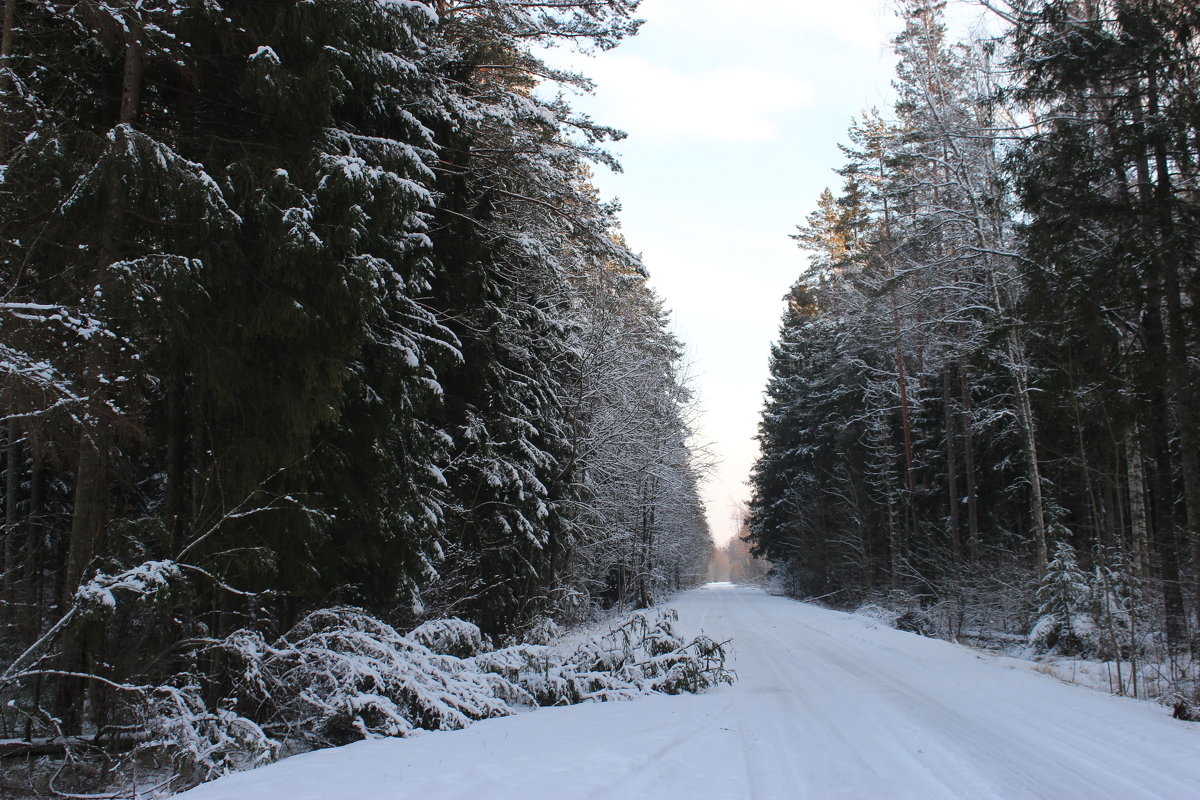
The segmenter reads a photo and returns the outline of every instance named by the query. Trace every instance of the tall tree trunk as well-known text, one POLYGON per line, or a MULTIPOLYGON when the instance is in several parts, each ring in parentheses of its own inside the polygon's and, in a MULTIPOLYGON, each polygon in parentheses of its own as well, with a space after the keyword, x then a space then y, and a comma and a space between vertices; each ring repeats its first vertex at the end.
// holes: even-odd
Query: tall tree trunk
MULTIPOLYGON (((899 309, 894 288, 890 294, 897 369, 897 387, 900 399, 903 443, 906 468, 906 482, 909 492, 906 505, 908 522, 911 526, 911 534, 916 535, 918 524, 914 500, 916 492, 911 423, 908 399, 907 370, 903 352, 899 309)), ((890 533, 893 539, 892 556, 892 585, 896 585, 902 553, 905 544, 895 523, 891 506, 893 495, 889 488, 889 511, 890 533)), ((883 235, 884 253, 891 247, 891 210, 888 198, 884 193, 883 202, 883 235)), ((878 154, 879 181, 884 181, 888 173, 882 150, 878 154)), ((891 265, 885 265, 890 275, 891 265)))
MULTIPOLYGON (((87 561, 91 559, 98 534, 104 523, 102 501, 105 490, 108 451, 106 426, 98 420, 93 431, 85 430, 81 435, 75 490, 75 499, 67 564, 65 592, 73 593, 87 561)), ((143 30, 139 20, 131 18, 126 46, 119 123, 131 124, 138 114, 144 59, 143 30)), ((104 244, 103 258, 113 260, 118 257, 124 212, 119 191, 115 181, 110 196, 101 238, 104 244)), ((93 379, 103 372, 103 353, 96 346, 88 356, 93 379)), ((98 416, 104 414, 102 385, 98 381, 92 388, 92 402, 98 416)), ((101 264, 95 284, 106 290, 106 264, 101 264)))
POLYGON ((894 494, 890 485, 887 489, 887 511, 889 542, 889 585, 892 590, 899 588, 899 578, 902 560, 902 541, 896 516, 894 494))
POLYGON ((1079 455, 1079 466, 1093 530, 1095 537, 1099 540, 1103 540, 1103 533, 1100 508, 1095 489, 1085 439, 1085 426, 1078 396, 1079 392, 1075 380, 1076 372, 1073 360, 1069 358, 1068 363, 1072 404, 1075 420, 1076 445, 1079 455))
MULTIPOLYGON (((16 20, 16 0, 4 0, 3 12, 0 18, 0 68, 7 68, 9 59, 13 54, 16 20)), ((7 152, 12 138, 10 131, 10 123, 6 109, 0 103, 0 157, 7 152)), ((0 98, 5 97, 11 88, 11 82, 6 73, 0 72, 0 98)))
MULTIPOLYGON (((1181 582, 1178 537, 1175 515, 1169 421, 1171 411, 1166 388, 1160 380, 1150 389, 1150 403, 1146 417, 1149 431, 1150 457, 1152 468, 1150 481, 1154 524, 1153 539, 1163 591, 1166 635, 1169 648, 1173 651, 1182 650, 1186 639, 1186 624, 1181 582)), ((1147 266, 1147 301, 1142 318, 1143 335, 1148 356, 1159 364, 1169 359, 1162 320, 1163 288, 1159 259, 1151 258, 1147 266)))
MULTIPOLYGON (((1048 563, 1048 550, 1043 493, 1038 452, 1036 423, 1032 408, 1031 391, 1028 381, 1028 366, 1023 343, 1014 322, 1010 318, 1006 336, 1008 368, 1014 383, 1016 399, 1016 414, 1023 447, 1027 481, 1030 486, 1031 519, 1036 551, 1036 564, 1039 577, 1044 577, 1048 563)), ((1006 303, 994 275, 988 274, 997 313, 1008 316, 1010 304, 1006 303)))
POLYGON ((1044 503, 1037 446, 1036 430, 1027 386, 1022 379, 1018 400, 1018 412, 1024 448, 1027 473, 1031 496, 1031 514, 1036 550, 1036 560, 1039 576, 1044 576, 1048 563, 1048 546, 1045 519, 1044 503))
POLYGON ((1121 529, 1120 506, 1117 496, 1117 490, 1115 484, 1115 476, 1111 474, 1104 474, 1101 479, 1102 494, 1101 498, 1102 506, 1102 528, 1101 541, 1104 547, 1109 548, 1121 545, 1121 529))
MULTIPOLYGON (((1173 190, 1167 146, 1156 126, 1152 137, 1155 166, 1155 206, 1164 247, 1170 249, 1161 260, 1166 311, 1166 345, 1168 364, 1167 374, 1172 403, 1179 429, 1180 463, 1183 478, 1187 538, 1193 557, 1194 572, 1193 579, 1195 610, 1200 621, 1200 459, 1193 377, 1190 359, 1185 312, 1182 306, 1178 264, 1182 260, 1195 269, 1195 251, 1185 243, 1179 246, 1173 209, 1173 190)), ((1160 102, 1157 76, 1152 72, 1148 77, 1148 111, 1154 118, 1160 115, 1160 102)))
POLYGON ((1043 493, 1037 443, 1036 421, 1032 410, 1031 391, 1028 380, 1028 365, 1023 342, 1010 313, 1010 303, 1005 302, 994 273, 989 273, 987 278, 992 290, 995 309, 998 314, 1009 318, 1006 339, 1009 371, 1014 384, 1016 399, 1016 414, 1022 441, 1027 480, 1030 488, 1031 520, 1036 552, 1036 564, 1039 577, 1044 577, 1048 563, 1048 550, 1043 493))
MULTIPOLYGON (((5 576, 5 580, 0 583, 0 592, 11 593, 15 578, 14 562, 15 554, 17 485, 18 440, 18 425, 14 419, 8 422, 5 499, 5 524, 2 571, 0 575, 5 576)), ((16 0, 4 0, 3 12, 0 18, 0 70, 8 69, 8 62, 13 50, 16 14, 16 0)), ((0 158, 7 153, 10 141, 8 116, 3 104, 3 99, 9 91, 10 83, 6 72, 0 71, 0 158)))
POLYGON ((189 433, 185 411, 185 372, 177 360, 167 385, 166 394, 167 452, 165 499, 165 511, 170 526, 174 548, 183 548, 186 522, 185 493, 189 482, 187 475, 187 442, 189 433))
POLYGON ((120 124, 133 124, 139 114, 144 72, 144 27, 135 10, 129 21, 129 32, 126 46, 119 120, 120 124))
MULTIPOLYGON (((97 419, 91 430, 85 428, 80 437, 71 525, 60 597, 61 607, 67 609, 95 554, 108 519, 109 432, 102 417, 106 413, 104 387, 97 379, 104 371, 104 354, 97 342, 88 356, 93 406, 97 419)), ((144 64, 144 31, 138 10, 130 8, 118 123, 133 124, 139 112, 144 64)), ((104 263, 100 265, 96 283, 106 296, 107 263, 119 258, 125 215, 118 183, 113 181, 101 236, 104 263)), ((64 733, 71 735, 80 733, 85 687, 83 678, 59 677, 56 705, 64 733)), ((74 627, 63 633, 60 663, 65 672, 86 672, 88 667, 87 632, 74 627)))
POLYGON ((960 499, 958 486, 955 417, 952 400, 951 381, 951 370, 949 365, 943 371, 943 384, 942 388, 945 423, 945 436, 947 463, 947 487, 949 510, 949 529, 952 556, 956 572, 960 569, 963 557, 960 524, 960 499))
POLYGON ((643 499, 641 519, 642 535, 640 560, 641 565, 638 591, 639 595, 637 603, 639 608, 648 608, 652 605, 653 595, 652 587, 653 567, 653 545, 655 521, 655 513, 653 503, 653 497, 658 492, 653 479, 649 479, 643 486, 643 499))
MULTIPOLYGON (((17 641, 34 642, 44 630, 43 623, 47 608, 53 605, 57 598, 48 598, 45 588, 46 571, 55 563, 52 550, 46 543, 47 534, 42 526, 43 459, 41 445, 30 435, 31 462, 29 497, 29 509, 26 518, 26 544, 24 556, 24 597, 28 605, 28 611, 17 631, 17 641)), ((42 694, 45 682, 44 676, 38 675, 32 683, 31 708, 40 708, 42 694)), ((31 738, 34 722, 34 715, 27 715, 22 736, 26 739, 31 738)))
POLYGON ((18 526, 17 508, 20 480, 20 430, 16 420, 10 420, 7 425, 5 475, 5 519, 2 574, 7 578, 14 562, 15 554, 15 538, 18 526))
POLYGON ((42 448, 34 438, 30 436, 31 465, 29 487, 29 505, 26 517, 26 530, 23 575, 25 587, 24 595, 30 611, 25 621, 24 636, 33 641, 42 627, 42 618, 46 604, 43 581, 44 563, 47 558, 46 534, 42 526, 43 464, 42 448))
POLYGON ((892 299, 893 322, 895 330, 895 350, 897 362, 897 388, 899 393, 906 478, 908 493, 906 505, 911 536, 916 536, 919 528, 915 502, 916 490, 912 427, 908 391, 907 369, 901 342, 899 311, 893 294, 892 299))
POLYGON ((95 554, 97 545, 107 517, 107 457, 102 451, 104 434, 93 436, 86 431, 81 435, 73 498, 73 509, 63 595, 60 599, 64 609, 69 607, 78 586, 95 554))
POLYGON ((978 506, 974 441, 972 429, 972 404, 968 368, 960 363, 959 370, 962 400, 960 416, 963 439, 964 473, 967 495, 968 550, 970 560, 974 563, 979 561, 981 544, 978 516, 978 506))
POLYGON ((0 627, 9 628, 15 623, 11 617, 17 598, 19 579, 17 541, 19 530, 17 509, 20 481, 20 430, 16 420, 10 420, 6 428, 5 489, 4 495, 5 511, 3 531, 3 545, 0 550, 0 627))
MULTIPOLYGON (((107 495, 106 454, 102 453, 104 434, 98 431, 94 436, 85 431, 81 436, 75 479, 72 520, 66 564, 59 601, 61 609, 69 609, 73 603, 76 593, 96 552, 107 517, 107 495)), ((81 733, 83 701, 86 684, 82 678, 64 676, 58 679, 57 711, 64 734, 75 735, 81 733)), ((86 633, 75 627, 64 632, 59 667, 65 672, 81 673, 87 671, 86 633)))
POLYGON ((1169 649, 1177 653, 1186 646, 1186 623, 1182 589, 1178 539, 1173 499, 1169 434, 1165 419, 1167 408, 1165 392, 1158 391, 1152 401, 1151 416, 1151 485, 1153 502, 1154 542, 1162 585, 1165 619, 1165 631, 1169 649))
POLYGON ((1039 577, 1044 577, 1048 563, 1048 547, 1035 420, 1033 414, 1023 349, 1015 328, 1010 327, 1007 338, 1013 377, 1016 386, 1017 414, 1024 452, 1026 468, 1026 476, 1030 486, 1031 514, 1036 551, 1036 561, 1039 577))
MULTIPOLYGON (((1178 286, 1172 287, 1173 253, 1163 252, 1172 242, 1169 177, 1165 157, 1157 133, 1150 134, 1145 123, 1139 82, 1135 81, 1131 94, 1134 126, 1141 135, 1143 144, 1134 157, 1139 197, 1144 213, 1144 223, 1157 241, 1144 266, 1146 301, 1142 316, 1142 332, 1147 358, 1165 372, 1166 381, 1155 378, 1149 392, 1150 404, 1148 416, 1154 532, 1153 538, 1163 589, 1166 635, 1169 648, 1177 652, 1186 645, 1186 622, 1180 573, 1179 540, 1175 511, 1171 446, 1170 415, 1173 405, 1168 394, 1177 395, 1180 387, 1175 385, 1178 374, 1167 327, 1170 323, 1170 313, 1163 319, 1163 307, 1170 308, 1172 290, 1178 299, 1178 286), (1150 165, 1152 157, 1155 161, 1156 174, 1152 179, 1150 165)), ((1157 85, 1153 69, 1148 69, 1146 78, 1147 98, 1151 117, 1158 115, 1157 85)))

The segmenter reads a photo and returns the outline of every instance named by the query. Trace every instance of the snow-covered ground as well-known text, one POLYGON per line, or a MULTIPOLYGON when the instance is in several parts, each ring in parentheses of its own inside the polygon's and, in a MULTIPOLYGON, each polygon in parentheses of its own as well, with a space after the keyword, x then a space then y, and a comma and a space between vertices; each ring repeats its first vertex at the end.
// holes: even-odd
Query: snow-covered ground
POLYGON ((675 602, 683 632, 733 637, 738 683, 700 696, 655 696, 630 702, 557 708, 481 722, 463 731, 427 734, 412 739, 371 741, 295 757, 255 771, 230 776, 187 793, 186 800, 422 800, 698 798, 923 798, 1087 798, 1200 798, 1200 725, 1172 720, 1162 707, 1062 683, 1016 662, 881 626, 863 617, 834 612, 743 587, 715 584, 681 595, 675 602))

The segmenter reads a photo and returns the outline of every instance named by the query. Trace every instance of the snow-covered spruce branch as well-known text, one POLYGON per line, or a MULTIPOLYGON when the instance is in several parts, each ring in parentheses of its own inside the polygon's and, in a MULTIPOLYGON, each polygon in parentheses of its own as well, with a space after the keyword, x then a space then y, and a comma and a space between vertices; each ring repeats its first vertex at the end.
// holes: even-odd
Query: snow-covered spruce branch
POLYGON ((287 634, 270 643, 257 631, 242 630, 205 646, 233 658, 237 671, 232 708, 255 709, 264 731, 306 746, 330 746, 364 738, 406 736, 417 730, 455 730, 482 719, 513 714, 518 707, 626 699, 649 693, 698 692, 736 679, 725 666, 728 644, 702 636, 686 643, 673 629, 678 616, 671 609, 654 616, 638 613, 608 633, 569 651, 546 643, 558 634, 551 622, 533 631, 531 641, 495 650, 474 624, 453 618, 428 622, 405 635, 358 608, 340 607, 312 612, 287 634))
POLYGON ((516 683, 543 705, 558 705, 626 699, 649 693, 694 693, 723 684, 732 684, 737 676, 725 666, 729 642, 717 642, 702 634, 687 644, 676 632, 677 612, 668 608, 654 617, 638 612, 608 633, 584 643, 568 654, 549 645, 523 644, 479 655, 473 660, 480 668, 495 672, 516 683))
MULTIPOLYGON (((436 652, 420 642, 419 631, 407 637, 360 609, 341 607, 314 611, 280 639, 270 643, 256 631, 240 630, 211 646, 231 656, 239 666, 238 689, 242 702, 272 709, 270 716, 281 721, 287 736, 298 738, 309 746, 326 746, 382 736, 405 736, 417 729, 449 730, 461 728, 476 720, 514 713, 509 704, 528 700, 516 687, 469 668, 461 658, 436 652)), ((467 629, 464 640, 482 642, 477 628, 455 620, 446 622, 467 629)), ((434 638, 425 641, 451 641, 434 638)))
POLYGON ((66 753, 69 757, 77 749, 102 747, 112 752, 126 752, 129 760, 147 752, 166 757, 174 767, 171 782, 181 780, 184 785, 214 778, 230 772, 268 763, 279 756, 279 744, 265 734, 257 723, 226 708, 209 709, 204 698, 204 683, 191 674, 183 673, 162 685, 119 683, 95 674, 46 669, 25 671, 21 677, 53 677, 82 679, 102 684, 119 693, 120 702, 128 708, 131 724, 104 730, 90 737, 55 737, 27 742, 14 742, 0 749, 0 757, 66 753))

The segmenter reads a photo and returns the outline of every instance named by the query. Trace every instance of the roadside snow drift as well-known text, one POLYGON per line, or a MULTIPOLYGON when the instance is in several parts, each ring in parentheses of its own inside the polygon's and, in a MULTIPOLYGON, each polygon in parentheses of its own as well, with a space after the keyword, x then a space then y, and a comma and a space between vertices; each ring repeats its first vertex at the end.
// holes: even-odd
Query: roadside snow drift
POLYGON ((732 638, 738 684, 698 696, 653 696, 628 702, 554 708, 477 723, 466 730, 360 743, 298 756, 254 771, 233 775, 184 794, 187 800, 421 800, 697 798, 854 798, 1038 798, 1071 799, 1200 798, 1200 725, 1175 721, 1161 707, 1060 683, 1017 662, 874 625, 869 620, 771 596, 754 589, 715 584, 677 597, 681 631, 732 638))

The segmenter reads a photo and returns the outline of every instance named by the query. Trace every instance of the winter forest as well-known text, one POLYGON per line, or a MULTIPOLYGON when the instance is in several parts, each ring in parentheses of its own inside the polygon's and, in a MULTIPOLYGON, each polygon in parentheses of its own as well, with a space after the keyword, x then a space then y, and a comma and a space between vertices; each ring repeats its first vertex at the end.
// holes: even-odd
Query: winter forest
POLYGON ((1182 719, 1196 718, 1200 535, 1200 426, 1197 405, 1200 329, 1200 104, 1200 6, 1180 0, 1016 0, 984 3, 1001 33, 957 42, 948 35, 941 2, 904 0, 892 108, 864 112, 847 132, 836 191, 826 191, 795 236, 811 260, 788 296, 760 429, 762 456, 754 469, 750 537, 756 552, 772 560, 795 594, 851 608, 867 603, 890 609, 901 627, 958 641, 992 644, 1026 640, 1035 651, 1104 661, 1113 693, 1160 698, 1182 719))
MULTIPOLYGON (((294 750, 420 727, 451 727, 500 712, 513 700, 557 701, 573 689, 517 685, 515 663, 464 666, 483 641, 537 643, 548 626, 586 618, 595 608, 644 608, 704 575, 712 548, 697 489, 704 458, 692 445, 693 405, 666 310, 646 282, 647 272, 588 181, 592 165, 612 163, 604 145, 621 135, 573 111, 563 93, 587 78, 548 67, 541 56, 556 46, 608 49, 636 31, 635 2, 402 0, 106 0, 4 0, 0 61, 0 543, 0 740, 20 740, 12 752, 67 757, 59 788, 103 779, 148 750, 173 765, 174 788, 294 750)), ((663 654, 671 621, 640 618, 663 654)))
MULTIPOLYGON (((1105 692, 1159 703, 1123 759, 1173 758, 1156 796, 1177 796, 1196 760, 1183 720, 1200 720, 1200 6, 1176 0, 894 0, 892 99, 853 118, 825 192, 797 200, 790 288, 775 345, 738 356, 770 364, 747 503, 727 544, 711 533, 706 479, 716 469, 686 340, 603 185, 624 133, 582 111, 594 83, 563 54, 602 56, 640 32, 640 0, 0 0, 0 797, 247 797, 229 780, 385 743, 455 748, 494 721, 580 720, 520 745, 535 758, 601 736, 556 775, 600 782, 578 797, 663 797, 736 752, 749 797, 792 796, 796 784, 873 797, 902 785, 861 783, 913 736, 952 737, 1010 766, 1025 756, 979 737, 1005 729, 958 716, 964 705, 1000 716, 1022 701, 1069 715, 1079 698, 1005 672, 994 691, 963 677, 964 701, 888 699, 902 680, 940 699, 990 651, 1086 671, 1105 692), (854 773, 832 757, 789 773, 830 740, 853 744, 854 773), (628 743, 636 787, 613 783, 607 747, 628 743), (592 704, 637 698, 650 716, 602 708, 610 717, 567 716, 592 704), (761 723, 762 751, 708 743, 761 723), (956 11, 969 5, 986 23, 961 32, 956 11), (803 692, 877 702, 869 712, 803 692), (825 765, 834 783, 806 782, 825 765)), ((1102 697, 1073 729, 1119 727, 1150 704, 1102 697)), ((481 769, 485 797, 505 767, 530 774, 524 762, 458 758, 456 770, 481 769)), ((715 88, 697 125, 737 125, 715 88)), ((1094 753, 1090 770, 1114 786, 1133 767, 1094 753)), ((436 753, 408 776, 444 782, 436 753)), ((696 194, 727 164, 697 164, 696 194)), ((1002 796, 969 775, 961 796, 1002 796)), ((914 754, 911 789, 936 772, 914 754)))

